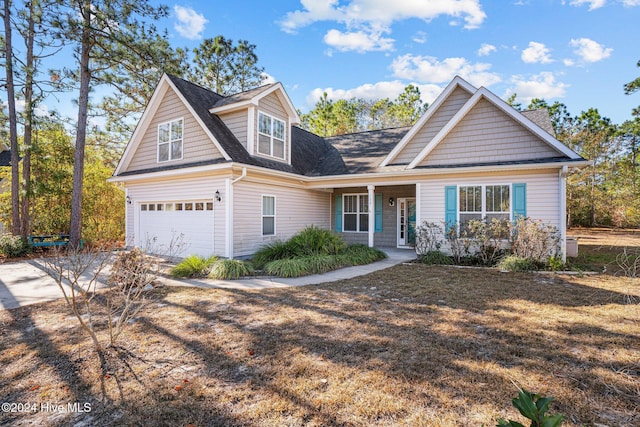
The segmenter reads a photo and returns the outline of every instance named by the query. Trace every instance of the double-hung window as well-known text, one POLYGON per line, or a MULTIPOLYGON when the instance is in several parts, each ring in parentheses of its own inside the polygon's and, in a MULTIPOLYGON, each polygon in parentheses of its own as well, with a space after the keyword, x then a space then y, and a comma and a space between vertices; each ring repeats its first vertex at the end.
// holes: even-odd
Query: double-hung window
POLYGON ((466 229, 468 222, 472 220, 480 220, 485 219, 489 223, 494 219, 509 221, 510 217, 510 185, 477 185, 473 186, 459 186, 459 214, 460 230, 466 229))
POLYGON ((262 236, 270 236, 275 235, 275 196, 262 196, 262 236))
POLYGON ((285 140, 286 136, 285 127, 285 122, 276 118, 263 113, 259 113, 258 118, 258 153, 281 159, 285 159, 285 140))
POLYGON ((158 154, 157 152, 158 162, 163 162, 182 159, 183 155, 183 118, 169 122, 163 123, 158 126, 158 154))
POLYGON ((343 231, 362 232, 367 232, 369 225, 368 194, 345 194, 343 197, 343 231))

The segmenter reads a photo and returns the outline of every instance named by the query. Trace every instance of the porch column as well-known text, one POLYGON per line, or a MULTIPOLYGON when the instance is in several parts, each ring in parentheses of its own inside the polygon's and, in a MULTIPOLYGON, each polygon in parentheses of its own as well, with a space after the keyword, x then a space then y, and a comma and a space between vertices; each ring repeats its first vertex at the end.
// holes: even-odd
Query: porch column
POLYGON ((368 246, 373 248, 374 244, 375 219, 375 192, 374 194, 375 186, 373 185, 367 185, 368 193, 368 246))

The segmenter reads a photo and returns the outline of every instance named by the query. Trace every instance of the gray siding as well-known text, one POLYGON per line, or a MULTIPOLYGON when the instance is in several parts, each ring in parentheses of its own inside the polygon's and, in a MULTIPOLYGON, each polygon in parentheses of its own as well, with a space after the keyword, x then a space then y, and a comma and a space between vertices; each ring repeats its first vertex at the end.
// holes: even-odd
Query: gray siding
MULTIPOLYGON (((375 194, 382 194, 382 204, 383 208, 382 217, 382 232, 378 232, 374 233, 374 245, 377 247, 397 247, 397 224, 398 218, 397 211, 398 207, 397 200, 400 198, 412 198, 416 196, 414 185, 406 185, 404 186, 380 186, 375 188, 375 194), (394 206, 389 206, 389 200, 392 196, 395 201, 394 206)), ((332 207, 331 224, 332 230, 335 230, 335 212, 334 199, 336 195, 359 193, 363 194, 367 193, 367 187, 355 187, 353 188, 346 188, 336 189, 332 197, 332 207)), ((346 242, 368 244, 368 232, 342 232, 340 233, 346 242)))
POLYGON ((330 225, 330 200, 331 194, 327 192, 313 191, 275 185, 257 183, 248 181, 240 181, 234 185, 234 238, 234 257, 249 256, 265 245, 276 240, 286 240, 308 225, 315 225, 326 230, 330 225), (275 196, 276 212, 276 236, 262 236, 262 195, 275 196))
POLYGON ((420 166, 507 161, 528 160, 560 156, 558 152, 549 145, 488 101, 482 98, 471 110, 422 162, 420 166))
POLYGON ((248 110, 242 110, 235 112, 219 115, 220 118, 234 135, 243 145, 247 149, 247 137, 248 115, 248 110))
POLYGON ((176 94, 170 88, 163 98, 157 111, 144 135, 126 170, 130 171, 139 170, 165 165, 182 164, 215 159, 223 157, 214 144, 176 94), (183 131, 183 159, 174 161, 158 163, 157 158, 157 143, 158 125, 169 121, 184 118, 183 131))
POLYGON ((394 164, 410 164, 422 150, 442 128, 458 111, 471 97, 472 95, 458 86, 442 104, 438 110, 429 119, 422 128, 404 148, 391 163, 394 164))

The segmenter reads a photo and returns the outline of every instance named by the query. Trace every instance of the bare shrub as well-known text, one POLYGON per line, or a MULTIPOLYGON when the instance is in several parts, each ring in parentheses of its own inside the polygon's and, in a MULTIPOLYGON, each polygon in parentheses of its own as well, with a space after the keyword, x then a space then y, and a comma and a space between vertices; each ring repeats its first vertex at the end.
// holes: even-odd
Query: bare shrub
POLYGON ((510 226, 510 240, 511 252, 519 257, 529 259, 538 263, 543 263, 547 260, 549 256, 559 253, 559 246, 561 237, 558 229, 554 226, 547 224, 540 220, 535 220, 528 218, 521 217, 510 226))
POLYGON ((471 255, 471 249, 473 241, 468 235, 467 231, 458 232, 457 227, 453 226, 448 226, 445 224, 446 231, 445 235, 454 263, 460 264, 463 259, 471 255))
POLYGON ((416 236, 415 249, 416 253, 421 256, 434 251, 440 251, 442 246, 444 233, 443 232, 443 227, 434 222, 424 221, 415 229, 415 238, 416 236))
POLYGON ((485 220, 470 220, 467 225, 467 234, 472 237, 473 252, 483 265, 494 265, 504 252, 503 242, 507 240, 509 235, 509 226, 507 222, 493 218, 490 223, 485 220))
POLYGON ((636 278, 640 277, 640 252, 638 249, 632 250, 625 247, 623 253, 616 255, 616 263, 620 269, 620 273, 626 277, 636 278))

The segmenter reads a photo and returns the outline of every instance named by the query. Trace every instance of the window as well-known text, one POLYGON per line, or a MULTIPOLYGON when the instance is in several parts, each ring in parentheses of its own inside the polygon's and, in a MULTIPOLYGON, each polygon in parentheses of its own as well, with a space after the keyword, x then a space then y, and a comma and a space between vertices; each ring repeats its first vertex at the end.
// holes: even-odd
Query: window
POLYGON ((262 235, 265 236, 275 235, 275 196, 262 196, 262 235))
POLYGON ((169 122, 160 124, 158 127, 158 162, 163 162, 182 159, 183 153, 183 118, 169 122))
POLYGON ((282 159, 285 159, 285 122, 276 118, 270 116, 263 113, 259 113, 258 118, 258 153, 282 159))
POLYGON ((343 197, 343 231, 364 232, 368 231, 369 214, 368 205, 368 194, 345 194, 343 197))
POLYGON ((459 212, 460 230, 465 229, 468 222, 472 220, 479 220, 486 219, 489 223, 494 219, 504 220, 508 221, 510 218, 510 185, 487 185, 485 186, 459 186, 459 212))

